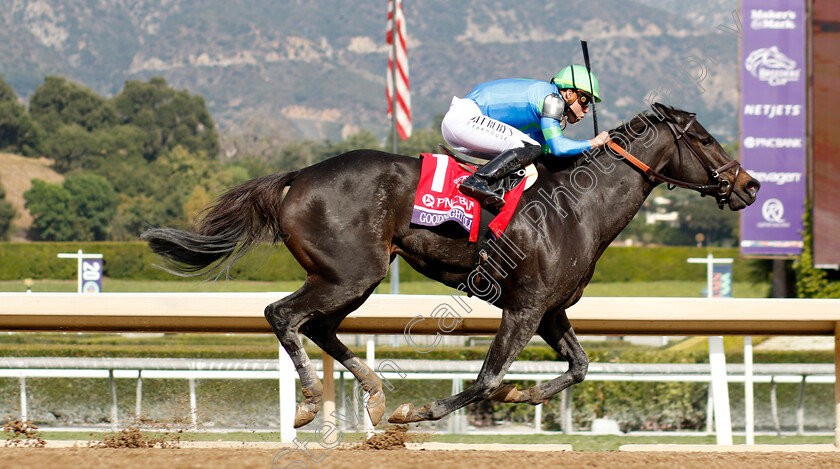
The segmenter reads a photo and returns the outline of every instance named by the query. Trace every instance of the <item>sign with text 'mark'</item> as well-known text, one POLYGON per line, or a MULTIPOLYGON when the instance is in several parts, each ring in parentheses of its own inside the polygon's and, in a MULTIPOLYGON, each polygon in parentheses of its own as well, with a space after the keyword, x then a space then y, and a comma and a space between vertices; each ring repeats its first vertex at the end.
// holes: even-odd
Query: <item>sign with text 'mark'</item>
POLYGON ((790 256, 799 254, 802 249, 802 226, 806 189, 806 17, 804 0, 741 0, 741 13, 746 40, 741 44, 741 107, 740 112, 741 134, 741 156, 743 168, 762 183, 756 204, 741 213, 741 253, 747 255, 772 256, 790 256))

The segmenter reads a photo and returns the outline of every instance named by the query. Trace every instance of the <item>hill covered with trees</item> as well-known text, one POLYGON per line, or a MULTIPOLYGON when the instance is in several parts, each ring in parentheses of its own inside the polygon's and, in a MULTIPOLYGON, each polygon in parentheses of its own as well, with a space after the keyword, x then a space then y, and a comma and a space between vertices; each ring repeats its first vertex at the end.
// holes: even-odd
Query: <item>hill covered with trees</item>
MULTIPOLYGON (((148 0, 105 2, 97 0, 41 0, 13 3, 0 12, 0 73, 26 98, 50 75, 63 76, 108 97, 121 93, 127 80, 147 81, 159 75, 174 87, 205 97, 207 107, 223 132, 222 146, 226 155, 252 151, 255 138, 273 143, 301 138, 339 140, 364 129, 384 140, 390 125, 385 115, 384 80, 388 49, 385 43, 386 2, 351 2, 335 0, 252 2, 244 0, 148 0)), ((594 68, 601 82, 604 102, 597 112, 605 129, 644 111, 652 98, 695 112, 722 142, 737 138, 737 36, 717 29, 719 25, 737 28, 731 15, 737 7, 737 0, 613 0, 557 2, 480 0, 469 1, 408 0, 403 3, 406 13, 414 121, 425 128, 447 109, 452 95, 464 96, 476 83, 496 78, 513 77, 548 79, 568 62, 582 63, 579 39, 588 39, 594 68)))

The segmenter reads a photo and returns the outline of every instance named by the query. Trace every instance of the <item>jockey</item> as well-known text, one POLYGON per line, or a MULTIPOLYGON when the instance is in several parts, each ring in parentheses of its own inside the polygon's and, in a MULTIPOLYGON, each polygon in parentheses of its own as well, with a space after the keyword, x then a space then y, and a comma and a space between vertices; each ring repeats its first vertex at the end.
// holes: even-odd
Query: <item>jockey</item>
POLYGON ((581 65, 572 65, 564 68, 549 82, 523 79, 503 79, 480 84, 464 98, 454 97, 441 125, 442 134, 447 143, 455 149, 468 155, 492 159, 460 184, 463 194, 477 198, 480 204, 498 208, 504 205, 504 200, 488 186, 496 181, 536 160, 540 155, 549 153, 561 157, 572 157, 605 144, 609 139, 609 132, 602 132, 591 140, 577 141, 563 137, 562 132, 567 123, 578 123, 589 110, 591 100, 601 102, 598 80, 581 65))

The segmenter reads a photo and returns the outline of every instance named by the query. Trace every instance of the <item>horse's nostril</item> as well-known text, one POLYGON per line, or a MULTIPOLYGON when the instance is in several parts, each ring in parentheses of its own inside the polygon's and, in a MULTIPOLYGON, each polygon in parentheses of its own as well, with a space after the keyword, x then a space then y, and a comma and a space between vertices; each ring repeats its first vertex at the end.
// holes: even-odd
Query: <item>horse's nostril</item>
POLYGON ((750 180, 750 181, 745 184, 745 190, 750 194, 754 196, 755 196, 758 191, 760 188, 760 184, 757 180, 753 179, 750 180))

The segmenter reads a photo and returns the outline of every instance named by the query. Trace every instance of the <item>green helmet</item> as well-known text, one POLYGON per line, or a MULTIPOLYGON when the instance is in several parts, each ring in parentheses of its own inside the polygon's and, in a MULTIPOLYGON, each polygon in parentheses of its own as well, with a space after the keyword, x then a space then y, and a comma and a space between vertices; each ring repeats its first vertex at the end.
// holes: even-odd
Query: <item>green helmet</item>
POLYGON ((561 89, 579 89, 592 95, 596 102, 601 102, 599 83, 596 77, 592 73, 588 73, 586 68, 582 65, 572 65, 564 68, 550 81, 561 89))

